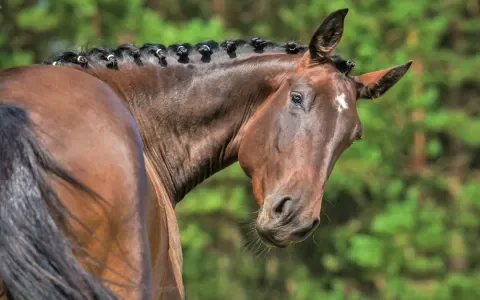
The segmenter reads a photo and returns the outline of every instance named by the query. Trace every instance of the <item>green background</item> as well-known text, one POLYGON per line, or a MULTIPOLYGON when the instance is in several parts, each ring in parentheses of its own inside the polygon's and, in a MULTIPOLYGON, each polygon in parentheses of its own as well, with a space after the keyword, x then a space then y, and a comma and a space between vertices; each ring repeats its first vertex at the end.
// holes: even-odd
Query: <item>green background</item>
POLYGON ((327 185, 320 226, 312 237, 303 243, 284 249, 267 251, 257 243, 251 224, 258 208, 252 196, 250 183, 237 164, 217 174, 196 188, 178 206, 184 253, 184 277, 188 299, 410 299, 480 299, 480 74, 480 3, 476 0, 426 0, 408 1, 365 0, 335 1, 313 0, 56 0, 0 0, 0 67, 40 62, 54 52, 94 45, 114 45, 126 42, 154 42, 169 43, 258 36, 280 42, 292 39, 305 44, 326 15, 334 10, 348 6, 345 33, 339 51, 341 55, 356 62, 355 73, 367 72, 414 60, 412 68, 402 80, 381 99, 359 103, 358 108, 364 127, 363 141, 354 144, 339 160, 327 185))

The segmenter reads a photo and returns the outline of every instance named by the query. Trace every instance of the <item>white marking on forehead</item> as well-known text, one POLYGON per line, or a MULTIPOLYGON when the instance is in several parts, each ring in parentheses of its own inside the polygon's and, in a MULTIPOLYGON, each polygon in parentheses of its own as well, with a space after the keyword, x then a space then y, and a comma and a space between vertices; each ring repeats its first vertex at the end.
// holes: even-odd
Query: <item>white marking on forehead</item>
POLYGON ((338 94, 335 98, 335 104, 338 111, 341 112, 344 110, 348 109, 348 104, 347 106, 346 98, 344 93, 340 93, 342 94, 338 94))

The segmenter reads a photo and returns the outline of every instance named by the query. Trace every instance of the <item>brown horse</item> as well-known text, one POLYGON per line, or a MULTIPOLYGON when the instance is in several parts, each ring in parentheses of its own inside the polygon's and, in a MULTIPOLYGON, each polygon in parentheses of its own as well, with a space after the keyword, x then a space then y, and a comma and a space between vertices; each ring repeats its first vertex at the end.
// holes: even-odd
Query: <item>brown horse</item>
POLYGON ((308 47, 289 42, 281 46, 256 38, 249 41, 206 42, 193 46, 186 44, 165 47, 158 44, 148 44, 138 49, 128 44, 113 50, 95 48, 85 53, 64 52, 48 65, 24 66, 0 71, 0 276, 4 283, 4 298, 19 299, 183 299, 184 295, 181 273, 182 261, 180 238, 174 212, 175 205, 195 186, 211 175, 238 160, 245 173, 252 179, 254 194, 261 208, 256 222, 259 235, 269 245, 283 247, 306 239, 318 225, 324 187, 337 159, 363 132, 356 108, 357 100, 377 98, 394 85, 407 71, 411 63, 357 76, 348 75, 355 64, 331 54, 341 40, 347 8, 330 13, 314 34, 308 47))

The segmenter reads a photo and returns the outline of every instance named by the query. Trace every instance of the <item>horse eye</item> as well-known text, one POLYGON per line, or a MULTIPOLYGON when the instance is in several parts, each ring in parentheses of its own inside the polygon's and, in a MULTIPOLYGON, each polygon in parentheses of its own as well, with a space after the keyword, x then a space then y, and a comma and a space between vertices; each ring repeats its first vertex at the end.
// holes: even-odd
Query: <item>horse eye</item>
POLYGON ((294 92, 292 94, 291 92, 290 98, 292 103, 299 105, 301 105, 303 101, 303 98, 301 94, 294 92))

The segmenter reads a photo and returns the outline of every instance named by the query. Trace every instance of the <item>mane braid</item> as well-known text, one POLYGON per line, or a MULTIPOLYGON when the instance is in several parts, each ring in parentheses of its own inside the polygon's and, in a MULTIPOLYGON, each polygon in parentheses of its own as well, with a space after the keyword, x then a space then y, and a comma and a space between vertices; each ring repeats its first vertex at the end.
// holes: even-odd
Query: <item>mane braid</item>
MULTIPOLYGON (((119 69, 122 65, 133 64, 138 66, 142 66, 146 64, 157 64, 166 68, 169 64, 208 63, 222 58, 227 59, 232 59, 250 54, 277 53, 283 53, 295 55, 304 53, 308 50, 308 46, 298 44, 292 40, 280 45, 268 40, 264 40, 258 37, 254 37, 249 41, 239 39, 235 40, 226 40, 220 43, 220 44, 212 40, 204 42, 200 42, 194 45, 188 43, 174 44, 167 46, 161 44, 147 43, 139 48, 132 44, 123 44, 114 49, 106 48, 94 48, 76 53, 72 51, 65 51, 43 61, 43 64, 62 65, 77 65, 85 69, 92 66, 98 66, 113 69, 119 69)), ((347 75, 355 65, 352 61, 346 60, 336 54, 324 59, 323 63, 331 63, 335 65, 339 71, 347 75)))

